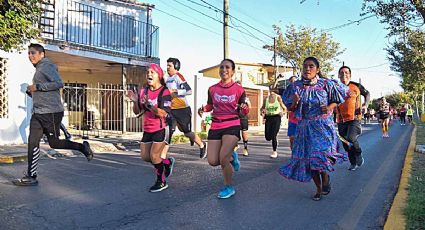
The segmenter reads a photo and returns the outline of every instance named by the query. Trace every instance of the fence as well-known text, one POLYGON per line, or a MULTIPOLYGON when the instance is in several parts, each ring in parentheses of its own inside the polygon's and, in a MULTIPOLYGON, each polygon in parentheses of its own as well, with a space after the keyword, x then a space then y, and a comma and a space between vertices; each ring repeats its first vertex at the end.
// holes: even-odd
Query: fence
MULTIPOLYGON (((139 15, 150 15, 144 11, 140 11, 139 14, 129 15, 123 15, 110 11, 95 7, 87 3, 68 0, 61 1, 49 0, 43 1, 43 13, 40 20, 41 34, 43 38, 66 42, 70 44, 74 44, 97 48, 99 49, 133 55, 149 57, 158 57, 158 47, 159 31, 157 26, 138 20, 139 15)), ((149 23, 149 16, 147 20, 149 23)))
MULTIPOLYGON (((67 125, 71 133, 75 135, 88 136, 107 136, 120 134, 126 132, 143 132, 142 121, 142 117, 138 118, 132 111, 133 106, 133 102, 126 97, 126 90, 124 90, 122 85, 104 84, 99 84, 94 87, 79 83, 65 83, 62 95, 66 111, 64 121, 67 125)), ((129 85, 125 88, 130 89, 138 88, 134 85, 129 85)))

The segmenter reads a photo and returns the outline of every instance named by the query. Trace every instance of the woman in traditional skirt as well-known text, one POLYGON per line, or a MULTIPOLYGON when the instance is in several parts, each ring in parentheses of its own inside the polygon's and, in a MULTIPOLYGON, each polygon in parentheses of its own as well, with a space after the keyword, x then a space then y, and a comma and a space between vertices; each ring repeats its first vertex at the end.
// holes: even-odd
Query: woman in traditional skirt
POLYGON ((333 165, 337 162, 341 162, 347 157, 342 153, 337 152, 337 137, 332 116, 333 111, 337 104, 344 102, 344 98, 346 94, 346 88, 334 81, 326 79, 321 77, 318 60, 313 57, 308 57, 303 61, 302 79, 296 81, 290 85, 283 95, 283 100, 289 111, 293 111, 298 121, 295 140, 290 161, 279 169, 279 173, 286 178, 303 182, 309 182, 312 178, 316 186, 316 192, 312 199, 316 201, 321 199, 323 195, 328 195, 331 189, 329 171, 334 171, 333 165))

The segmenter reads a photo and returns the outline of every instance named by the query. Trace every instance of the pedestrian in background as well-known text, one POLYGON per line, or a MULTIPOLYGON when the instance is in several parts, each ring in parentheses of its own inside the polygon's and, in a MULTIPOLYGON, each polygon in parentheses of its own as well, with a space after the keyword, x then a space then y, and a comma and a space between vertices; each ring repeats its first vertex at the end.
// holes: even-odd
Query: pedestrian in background
POLYGON ((198 110, 198 114, 202 117, 202 113, 212 111, 212 123, 208 135, 207 155, 208 163, 212 166, 221 166, 223 172, 224 182, 224 187, 218 192, 218 198, 225 199, 234 195, 236 191, 232 185, 232 178, 233 170, 238 171, 240 167, 240 163, 237 155, 234 151, 234 148, 240 139, 240 113, 247 115, 250 109, 246 103, 246 95, 242 86, 234 82, 232 78, 235 72, 235 63, 230 59, 224 59, 220 64, 219 74, 221 79, 220 82, 208 88, 208 99, 207 104, 198 110))
POLYGON ((407 111, 404 104, 403 104, 400 109, 399 113, 400 119, 400 123, 401 125, 405 125, 406 123, 406 113, 407 111))
POLYGON ((169 91, 166 87, 163 77, 163 71, 159 65, 151 63, 148 69, 146 78, 148 87, 140 89, 139 95, 132 91, 128 91, 128 97, 134 102, 133 107, 133 112, 136 114, 143 114, 143 125, 144 131, 140 146, 140 155, 143 160, 150 163, 154 166, 157 179, 154 185, 148 190, 151 192, 159 192, 169 187, 165 179, 165 178, 171 176, 175 161, 173 158, 161 157, 161 154, 165 146, 170 143, 171 134, 170 130, 171 120, 170 116, 171 110, 171 96, 169 91))
POLYGON ((12 180, 13 184, 19 186, 33 186, 38 184, 37 175, 38 162, 40 157, 40 141, 44 133, 47 137, 49 146, 54 149, 64 149, 77 150, 83 153, 89 162, 93 157, 93 153, 88 142, 84 141, 82 144, 68 140, 59 139, 60 132, 62 121, 64 114, 64 109, 59 89, 63 88, 63 83, 58 72, 57 66, 45 57, 45 51, 43 46, 39 44, 30 44, 28 48, 28 56, 30 61, 36 69, 32 82, 27 88, 27 94, 31 96, 33 100, 33 111, 30 122, 30 131, 28 139, 28 166, 26 174, 20 179, 12 180))
POLYGON ((389 136, 389 129, 390 111, 390 104, 387 102, 385 97, 383 97, 380 99, 379 108, 379 116, 382 132, 382 137, 384 138, 388 138, 389 136))
POLYGON ((282 117, 283 117, 287 110, 284 104, 283 104, 281 96, 278 95, 278 89, 273 87, 273 85, 270 85, 269 90, 269 95, 264 99, 263 104, 261 108, 261 114, 265 119, 265 139, 268 141, 272 141, 272 147, 273 151, 270 157, 273 158, 278 158, 277 147, 278 145, 277 136, 280 129, 282 117))
POLYGON ((413 120, 413 117, 414 111, 411 105, 409 105, 406 113, 409 124, 411 124, 413 120))
POLYGON ((309 182, 312 178, 316 186, 316 191, 312 199, 316 201, 320 200, 323 195, 327 195, 331 190, 330 177, 328 172, 334 171, 333 165, 337 162, 341 162, 345 157, 345 155, 337 152, 337 136, 332 118, 332 112, 338 104, 344 102, 344 95, 336 82, 321 77, 319 61, 313 57, 308 57, 303 61, 302 79, 296 81, 286 89, 283 96, 283 100, 288 109, 294 112, 298 121, 296 133, 290 161, 279 169, 279 173, 286 178, 303 182, 309 182))

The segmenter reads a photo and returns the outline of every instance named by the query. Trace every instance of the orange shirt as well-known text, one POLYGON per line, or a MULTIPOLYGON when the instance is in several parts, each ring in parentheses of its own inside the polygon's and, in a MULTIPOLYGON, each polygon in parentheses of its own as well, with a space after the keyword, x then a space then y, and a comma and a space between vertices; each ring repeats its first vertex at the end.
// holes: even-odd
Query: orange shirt
POLYGON ((361 96, 359 87, 354 84, 350 82, 348 86, 349 90, 348 96, 345 98, 345 102, 337 106, 337 123, 345 122, 355 120, 361 120, 362 115, 361 114, 361 109, 360 98, 361 96))

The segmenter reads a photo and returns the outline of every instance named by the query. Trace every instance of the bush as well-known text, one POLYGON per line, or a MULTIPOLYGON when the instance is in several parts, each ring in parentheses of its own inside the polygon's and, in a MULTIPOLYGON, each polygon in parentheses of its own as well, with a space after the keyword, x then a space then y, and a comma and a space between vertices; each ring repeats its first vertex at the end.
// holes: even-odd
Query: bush
MULTIPOLYGON (((171 140, 171 144, 189 143, 189 138, 185 137, 184 134, 175 134, 177 135, 173 135, 171 140)), ((207 138, 207 133, 205 132, 198 132, 200 133, 196 133, 202 140, 206 140, 207 138)))

